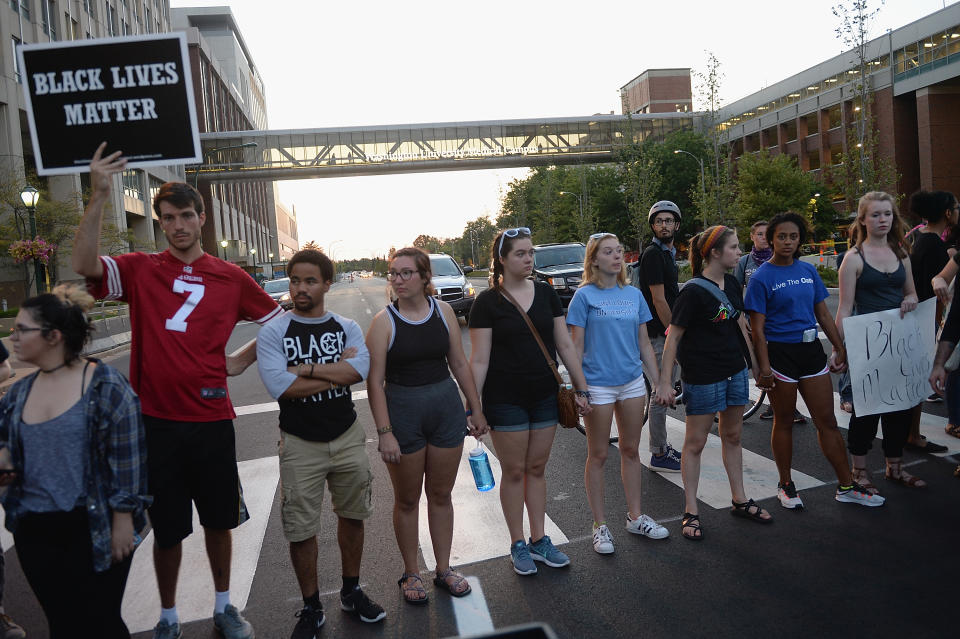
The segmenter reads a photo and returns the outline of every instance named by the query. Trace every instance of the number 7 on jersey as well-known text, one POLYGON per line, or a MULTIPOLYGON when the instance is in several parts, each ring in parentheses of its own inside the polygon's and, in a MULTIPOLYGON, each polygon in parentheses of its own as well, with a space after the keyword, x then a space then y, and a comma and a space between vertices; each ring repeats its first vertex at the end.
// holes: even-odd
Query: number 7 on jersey
POLYGON ((164 326, 167 330, 179 332, 186 332, 187 328, 187 324, 186 319, 195 309, 204 295, 205 286, 201 284, 197 284, 189 283, 176 278, 173 282, 173 293, 188 293, 188 296, 181 307, 177 311, 172 318, 167 319, 164 326))

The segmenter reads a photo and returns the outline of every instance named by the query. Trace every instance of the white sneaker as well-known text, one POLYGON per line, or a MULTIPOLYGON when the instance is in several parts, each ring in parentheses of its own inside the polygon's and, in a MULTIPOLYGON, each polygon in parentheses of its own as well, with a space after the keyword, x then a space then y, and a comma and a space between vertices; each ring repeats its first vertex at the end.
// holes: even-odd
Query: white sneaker
POLYGON ((777 495, 781 506, 790 509, 803 510, 804 506, 802 501, 797 492, 794 484, 792 481, 785 484, 779 482, 777 495))
POLYGON ((628 532, 635 534, 646 536, 653 539, 662 539, 668 537, 669 531, 647 515, 642 514, 636 519, 630 519, 628 514, 626 522, 626 528, 628 532))
POLYGON ((600 554, 610 554, 614 553, 614 547, 611 535, 606 524, 601 524, 593 529, 593 546, 595 551, 600 554))
POLYGON ((864 488, 855 482, 852 486, 846 490, 842 490, 838 487, 835 496, 836 501, 847 503, 855 503, 869 507, 877 507, 882 506, 885 502, 885 498, 878 494, 871 494, 864 488))

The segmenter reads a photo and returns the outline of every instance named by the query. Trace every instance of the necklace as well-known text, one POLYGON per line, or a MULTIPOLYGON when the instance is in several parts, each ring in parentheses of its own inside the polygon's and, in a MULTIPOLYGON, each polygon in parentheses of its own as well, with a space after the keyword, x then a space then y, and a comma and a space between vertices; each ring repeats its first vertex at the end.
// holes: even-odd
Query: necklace
POLYGON ((61 363, 61 364, 50 369, 39 369, 41 372, 49 374, 54 372, 66 366, 68 362, 66 362, 61 363))

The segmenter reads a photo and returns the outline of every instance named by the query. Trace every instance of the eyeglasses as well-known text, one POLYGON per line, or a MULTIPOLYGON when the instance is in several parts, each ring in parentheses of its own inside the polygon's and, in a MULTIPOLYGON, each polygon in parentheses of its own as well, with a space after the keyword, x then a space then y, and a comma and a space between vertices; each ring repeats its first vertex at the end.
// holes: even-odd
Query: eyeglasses
POLYGON ((38 331, 42 331, 44 329, 41 327, 28 327, 20 325, 15 325, 11 330, 11 336, 15 336, 20 335, 26 333, 38 331))
POLYGON ((518 227, 516 228, 507 229, 503 231, 498 247, 497 255, 502 255, 502 251, 504 240, 507 237, 513 238, 520 235, 529 236, 531 235, 531 230, 527 227, 518 227))
POLYGON ((672 226, 676 223, 675 219, 671 216, 670 218, 658 218, 654 220, 653 225, 656 226, 672 226))
POLYGON ((387 272, 387 277, 388 281, 395 281, 398 279, 401 281, 407 281, 411 279, 414 274, 418 272, 418 271, 410 269, 404 269, 398 272, 391 270, 387 272))

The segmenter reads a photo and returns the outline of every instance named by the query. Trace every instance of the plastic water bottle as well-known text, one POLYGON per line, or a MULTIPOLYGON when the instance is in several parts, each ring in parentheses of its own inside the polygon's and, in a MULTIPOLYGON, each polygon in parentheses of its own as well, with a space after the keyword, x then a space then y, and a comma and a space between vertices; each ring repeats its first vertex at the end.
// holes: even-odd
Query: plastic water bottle
POLYGON ((469 456, 470 467, 478 490, 484 492, 491 490, 495 486, 495 482, 489 460, 487 454, 483 448, 482 442, 478 442, 478 445, 470 451, 469 456))

